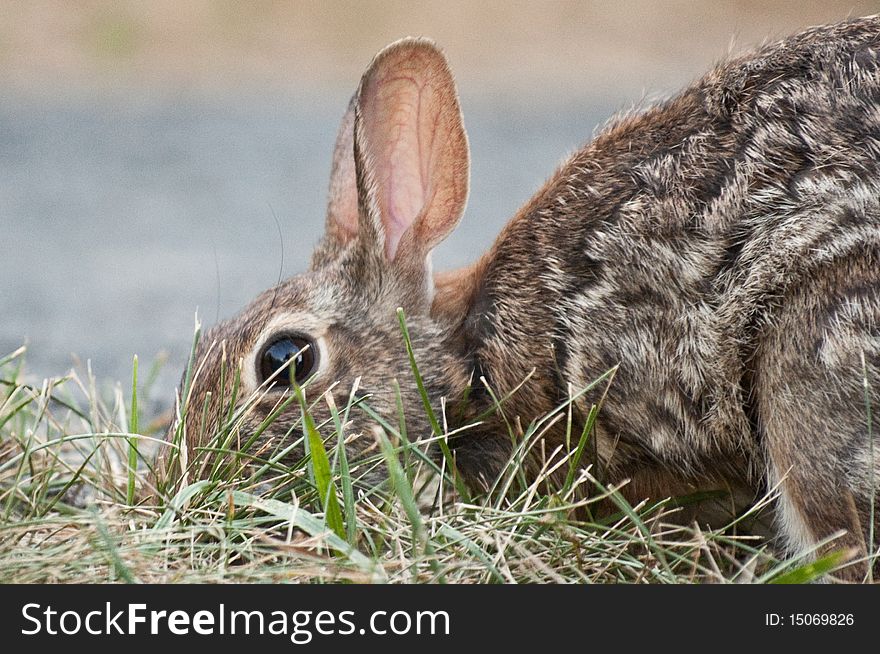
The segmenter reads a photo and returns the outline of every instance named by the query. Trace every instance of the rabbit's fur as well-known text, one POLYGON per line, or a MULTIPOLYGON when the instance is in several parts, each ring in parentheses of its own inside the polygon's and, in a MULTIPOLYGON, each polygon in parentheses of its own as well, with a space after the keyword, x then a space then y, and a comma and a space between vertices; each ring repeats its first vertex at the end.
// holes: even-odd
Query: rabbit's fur
MULTIPOLYGON (((468 148, 452 77, 442 54, 428 40, 404 39, 381 51, 365 74, 341 127, 334 159, 327 227, 309 270, 262 294, 238 316, 213 328, 200 343, 186 422, 187 445, 197 447, 217 424, 221 359, 242 365, 241 399, 258 390, 256 358, 267 339, 288 329, 314 338, 321 364, 307 386, 310 399, 330 389, 338 406, 345 404, 355 378, 372 409, 397 424, 393 379, 398 379, 410 434, 426 423, 394 312, 403 306, 421 373, 436 410, 445 398, 450 431, 492 408, 494 400, 478 379, 483 376, 498 398, 513 393, 494 414, 450 441, 459 470, 473 487, 490 483, 508 461, 512 447, 507 424, 527 426, 616 365, 614 380, 574 402, 575 433, 607 389, 596 428, 597 468, 609 483, 632 479, 625 491, 633 500, 718 487, 744 488, 754 496, 778 486, 777 533, 789 553, 802 552, 843 530, 830 548, 851 547, 857 561, 838 574, 843 579, 860 580, 867 570, 873 490, 877 477, 867 411, 880 412, 880 18, 872 17, 814 29, 723 64, 670 100, 619 119, 567 160, 525 207, 508 223, 489 252, 470 268, 433 275, 429 252, 453 229, 463 213, 468 185, 468 148)), ((355 462, 375 446, 375 421, 353 409, 348 456, 355 462)), ((294 403, 258 438, 255 449, 293 441, 300 433, 289 431, 301 414, 294 403)), ((248 414, 240 438, 245 439, 288 392, 271 389, 248 414)), ((544 453, 564 442, 565 420, 546 431, 544 453)), ((331 416, 324 401, 313 408, 318 422, 331 416)), ((531 474, 541 462, 537 454, 523 464, 531 474)))

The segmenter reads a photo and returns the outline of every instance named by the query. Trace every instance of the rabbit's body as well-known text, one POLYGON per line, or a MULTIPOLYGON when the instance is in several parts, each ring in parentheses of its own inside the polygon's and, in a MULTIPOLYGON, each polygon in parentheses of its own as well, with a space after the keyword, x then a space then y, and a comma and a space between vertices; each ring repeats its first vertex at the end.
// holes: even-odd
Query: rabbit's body
MULTIPOLYGON (((880 21, 871 19, 812 31, 723 66, 673 100, 617 123, 572 157, 505 229, 488 256, 465 324, 466 350, 498 396, 506 394, 536 369, 530 381, 505 404, 505 413, 527 421, 545 414, 614 365, 620 365, 598 418, 599 463, 612 480, 634 479, 628 494, 669 494, 683 482, 740 485, 743 481, 776 483, 791 468, 781 490, 789 503, 781 516, 793 545, 801 547, 857 524, 867 531, 872 480, 862 353, 875 407, 880 401, 880 21), (804 524, 822 525, 816 533, 802 534, 804 524)), ((492 422, 481 427, 481 438, 460 439, 459 460, 465 471, 493 480, 510 449, 505 426, 492 422), (487 456, 482 441, 497 441, 498 456, 487 456)), ((583 419, 605 386, 577 404, 583 419)))
MULTIPOLYGON (((264 294, 236 319, 215 328, 199 349, 202 371, 193 382, 194 407, 229 396, 218 384, 222 341, 229 361, 242 361, 242 391, 255 392, 266 379, 259 372, 268 345, 289 334, 302 334, 318 354, 309 388, 332 391, 341 404, 356 376, 375 409, 395 422, 396 402, 389 380, 398 377, 411 430, 422 409, 395 321, 395 308, 406 307, 417 359, 435 407, 469 397, 464 411, 447 411, 450 430, 493 408, 494 399, 477 379, 483 376, 496 397, 509 396, 498 413, 450 441, 459 469, 474 486, 492 481, 512 454, 508 424, 524 426, 552 410, 616 365, 615 377, 574 402, 575 432, 606 390, 596 429, 597 468, 609 483, 630 479, 629 496, 659 498, 707 487, 743 487, 755 495, 779 485, 778 531, 792 553, 810 548, 844 529, 834 544, 867 555, 876 470, 866 409, 880 404, 880 18, 868 18, 810 31, 724 65, 668 102, 620 120, 571 157, 505 228, 489 253, 468 269, 431 277, 429 251, 456 226, 467 192, 467 148, 451 77, 440 52, 424 41, 405 40, 382 51, 365 75, 340 132, 334 164, 327 232, 309 271, 264 294)), ((281 414, 258 442, 284 442, 299 413, 281 414)), ((542 455, 563 442, 565 423, 558 422, 525 466, 534 473, 542 455)), ((278 401, 278 387, 260 401, 242 430, 254 429, 278 401)), ((189 443, 197 446, 218 422, 187 417, 189 443)), ((352 431, 367 434, 351 446, 353 460, 372 445, 370 421, 354 422, 352 431)), ((868 568, 864 561, 843 570, 844 577, 859 579, 868 568)))

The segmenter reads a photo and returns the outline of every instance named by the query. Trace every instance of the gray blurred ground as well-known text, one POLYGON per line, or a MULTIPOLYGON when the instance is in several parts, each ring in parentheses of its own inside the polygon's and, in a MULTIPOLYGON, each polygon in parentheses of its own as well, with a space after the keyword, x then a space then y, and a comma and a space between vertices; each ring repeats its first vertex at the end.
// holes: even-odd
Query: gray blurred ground
POLYGON ((568 152, 589 139, 596 125, 644 96, 662 96, 693 79, 726 53, 815 24, 879 10, 877 2, 584 3, 354 2, 241 3, 221 2, 82 3, 0 2, 0 355, 27 342, 29 371, 36 376, 60 374, 76 361, 91 360, 99 379, 126 379, 134 353, 147 362, 164 350, 170 357, 156 391, 169 395, 187 353, 196 307, 206 325, 231 314, 279 277, 302 271, 322 228, 330 154, 338 120, 363 68, 382 45, 405 34, 429 35, 445 46, 458 79, 473 152, 471 199, 462 226, 434 255, 437 267, 460 266, 478 257, 504 223, 568 152))
MULTIPOLYGON (((261 97, 220 103, 198 98, 159 104, 124 100, 97 108, 81 101, 46 105, 21 100, 0 104, 0 205, 3 217, 0 274, 2 281, 0 350, 7 353, 25 341, 29 344, 28 369, 37 374, 60 374, 71 364, 73 354, 91 361, 98 378, 126 379, 135 352, 144 363, 164 349, 172 356, 163 387, 172 386, 188 350, 196 308, 206 326, 236 311, 258 292, 285 276, 302 271, 322 230, 330 154, 341 104, 319 99, 261 97)), ((468 111, 472 138, 474 174, 470 207, 461 227, 435 255, 438 265, 455 266, 469 262, 552 169, 558 157, 587 136, 601 114, 564 112, 548 124, 531 113, 487 108, 468 111)))

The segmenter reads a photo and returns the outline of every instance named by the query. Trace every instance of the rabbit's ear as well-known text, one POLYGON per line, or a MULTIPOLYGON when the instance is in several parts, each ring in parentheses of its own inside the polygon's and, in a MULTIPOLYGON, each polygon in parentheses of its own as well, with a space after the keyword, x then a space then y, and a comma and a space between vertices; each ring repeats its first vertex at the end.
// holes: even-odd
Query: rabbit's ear
POLYGON ((353 96, 339 129, 334 150, 329 195, 327 219, 327 236, 331 235, 341 243, 347 242, 357 234, 358 226, 358 203, 353 145, 353 136, 355 117, 356 96, 353 96))
POLYGON ((357 99, 356 93, 351 99, 348 108, 339 127, 333 157, 329 190, 329 195, 324 237, 313 258, 312 268, 317 268, 333 259, 336 253, 357 236, 359 219, 357 183, 354 156, 354 136, 355 110, 357 99))
POLYGON ((366 239, 368 230, 382 246, 387 261, 392 262, 404 256, 414 264, 424 266, 430 251, 452 231, 460 219, 467 201, 469 176, 469 151, 454 81, 444 56, 434 44, 426 40, 409 38, 396 42, 379 53, 361 80, 357 98, 354 134, 354 146, 361 233, 366 239))

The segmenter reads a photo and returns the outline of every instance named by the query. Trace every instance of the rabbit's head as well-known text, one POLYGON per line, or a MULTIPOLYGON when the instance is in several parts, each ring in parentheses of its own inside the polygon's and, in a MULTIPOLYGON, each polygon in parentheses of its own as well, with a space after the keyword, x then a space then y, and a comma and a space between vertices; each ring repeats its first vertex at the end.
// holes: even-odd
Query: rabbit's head
MULTIPOLYGON (((304 386, 316 423, 331 419, 330 402, 343 409, 353 389, 371 409, 396 426, 399 421, 394 379, 398 379, 404 414, 426 423, 398 320, 397 307, 403 307, 424 382, 435 404, 464 390, 470 374, 464 359, 449 348, 447 328, 431 314, 436 288, 430 265, 430 252, 459 222, 467 200, 469 167, 468 146, 454 84, 444 56, 432 43, 419 39, 403 39, 380 52, 364 74, 341 125, 334 154, 325 235, 315 251, 310 269, 261 294, 239 315, 210 329, 200 340, 192 368, 188 396, 182 399, 186 443, 190 448, 204 445, 236 410, 243 417, 232 444, 269 457, 302 437, 301 410, 295 400, 278 412, 293 391, 293 382, 304 386), (266 418, 277 412, 267 428, 266 418)), ((345 430, 349 458, 357 462, 376 449, 375 419, 359 408, 353 408, 345 430)), ((286 455, 293 459, 303 455, 297 447, 286 455)), ((380 465, 367 481, 382 474, 380 465)))

